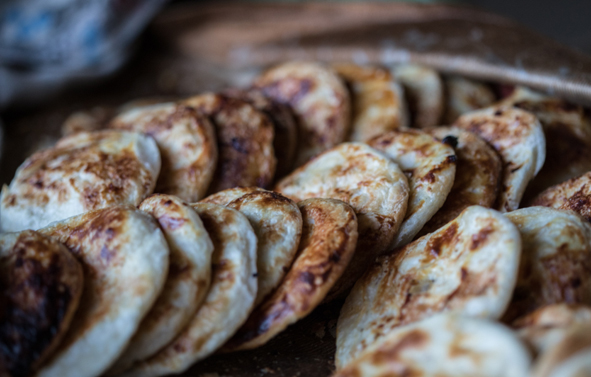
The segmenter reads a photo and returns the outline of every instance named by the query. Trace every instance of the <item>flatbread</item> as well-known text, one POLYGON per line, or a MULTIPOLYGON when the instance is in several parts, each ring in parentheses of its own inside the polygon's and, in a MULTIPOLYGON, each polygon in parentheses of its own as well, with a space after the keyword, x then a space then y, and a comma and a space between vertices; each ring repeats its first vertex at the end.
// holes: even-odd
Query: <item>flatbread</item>
POLYGON ((216 167, 217 157, 217 144, 213 128, 209 120, 192 108, 172 103, 166 103, 148 106, 134 107, 118 116, 110 122, 109 127, 116 129, 140 132, 151 136, 157 143, 162 159, 162 165, 155 192, 174 195, 191 202, 197 201, 203 197, 212 179, 216 167))
POLYGON ((296 117, 299 133, 298 138, 299 142, 294 166, 300 166, 316 155, 344 141, 348 134, 350 126, 350 100, 348 90, 337 74, 330 68, 322 64, 309 62, 288 62, 276 66, 266 71, 254 81, 254 86, 262 90, 264 95, 280 103, 288 105, 296 117))
POLYGON ((462 115, 454 125, 475 133, 488 142, 500 155, 503 162, 503 174, 501 190, 495 207, 503 212, 509 212, 518 208, 526 187, 543 166, 545 159, 546 142, 542 128, 537 118, 530 113, 517 109, 498 107, 492 107, 462 115))
POLYGON ((512 327, 516 330, 519 337, 531 347, 538 354, 550 349, 564 339, 571 327, 587 323, 591 323, 591 307, 578 304, 570 304, 561 303, 547 305, 519 318, 512 323, 512 327))
POLYGON ((116 374, 125 370, 137 361, 143 360, 159 351, 178 335, 193 317, 205 298, 210 286, 211 276, 211 256, 213 252, 213 244, 198 215, 192 208, 175 196, 160 194, 149 196, 138 207, 156 219, 167 241, 170 251, 169 270, 164 287, 160 295, 150 311, 144 318, 126 350, 116 363, 110 369, 109 374, 116 374))
POLYGON ((520 270, 512 301, 504 317, 505 321, 511 321, 518 317, 545 305, 557 303, 582 304, 591 305, 591 277, 589 273, 591 269, 591 225, 575 214, 544 207, 530 207, 511 212, 506 215, 520 231, 522 240, 522 256, 520 270))
POLYGON ((254 230, 257 237, 257 264, 258 284, 257 295, 255 301, 255 306, 259 305, 280 283, 291 266, 296 254, 302 233, 302 215, 296 204, 291 200, 275 192, 263 190, 246 194, 230 202, 227 206, 239 211, 246 216, 254 230))
POLYGON ((484 83, 474 80, 459 76, 444 76, 445 106, 445 113, 443 119, 443 124, 452 124, 462 115, 492 105, 496 100, 495 94, 491 88, 484 83))
POLYGON ((55 223, 40 230, 41 233, 61 242, 73 253, 83 266, 85 282, 80 304, 70 327, 52 359, 39 371, 39 377, 88 377, 101 375, 122 353, 144 317, 149 311, 163 288, 168 271, 169 251, 165 238, 155 222, 150 216, 130 206, 117 206, 106 209, 93 211, 55 223))
POLYGON ((256 265, 256 236, 246 217, 236 210, 212 204, 200 203, 191 205, 196 210, 209 234, 214 246, 211 287, 204 303, 182 333, 166 347, 153 356, 139 363, 121 375, 123 377, 138 377, 157 376, 182 373, 195 363, 209 356, 227 341, 244 322, 252 310, 257 290, 256 265))
POLYGON ((398 164, 408 178, 410 193, 407 211, 402 224, 389 249, 403 246, 411 242, 416 235, 431 218, 443 205, 454 183, 457 157, 453 148, 422 131, 409 129, 385 133, 369 141, 370 146, 382 152, 398 164))
MULTIPOLYGON (((584 323, 586 324, 575 325, 570 328, 564 338, 559 342, 541 354, 532 368, 531 376, 534 377, 565 377, 569 375, 573 369, 585 370, 591 355, 591 323, 584 323)), ((587 374, 570 374, 576 377, 586 376, 587 374)))
POLYGON ((422 66, 409 64, 392 67, 392 71, 396 80, 402 84, 412 120, 411 125, 415 128, 427 128, 439 125, 444 108, 444 98, 443 83, 439 74, 436 70, 422 66))
POLYGON ((588 221, 591 221, 591 171, 578 177, 569 180, 547 189, 541 193, 532 201, 531 205, 549 207, 562 210, 570 210, 577 213, 588 221))
POLYGON ((504 99, 501 103, 531 112, 539 119, 544 131, 547 142, 546 149, 547 158, 543 167, 534 180, 529 184, 526 194, 526 198, 531 198, 547 188, 583 174, 591 170, 591 118, 582 106, 571 104, 561 99, 544 95, 530 90, 524 87, 517 87, 510 96, 504 99))
POLYGON ((348 141, 366 141, 384 132, 398 129, 402 127, 408 127, 408 117, 404 95, 401 85, 395 81, 389 71, 383 68, 372 66, 362 66, 351 63, 332 64, 332 68, 340 75, 350 89, 352 111, 351 118, 351 129, 348 141))
POLYGON ((387 250, 400 226, 406 212, 409 193, 408 181, 398 166, 384 155, 362 143, 344 143, 325 152, 298 169, 278 183, 275 190, 297 202, 305 199, 317 197, 342 200, 352 206, 358 218, 359 238, 356 251, 348 267, 327 297, 328 300, 343 296, 377 257, 387 250))
POLYGON ((64 245, 34 231, 29 230, 18 233, 5 233, 0 236, 0 295, 2 301, 0 308, 0 375, 8 377, 13 376, 30 376, 44 363, 59 344, 69 327, 80 301, 84 280, 81 266, 64 245))
POLYGON ((276 160, 273 147, 274 131, 272 122, 267 116, 245 101, 217 94, 210 93, 192 97, 183 101, 184 105, 191 106, 209 116, 213 122, 218 143, 218 163, 208 193, 213 193, 238 186, 252 186, 267 187, 273 182, 276 166, 276 160))
POLYGON ((266 114, 273 124, 275 133, 273 144, 275 155, 277 159, 277 164, 275 178, 280 178, 291 172, 295 160, 298 143, 298 130, 295 118, 289 107, 283 104, 264 96, 262 91, 252 88, 247 90, 235 89, 224 90, 224 94, 230 97, 237 98, 247 102, 254 106, 258 110, 266 114))
POLYGON ((29 158, 18 168, 13 181, 2 189, 0 208, 0 226, 2 231, 16 231, 24 229, 37 229, 55 221, 96 209, 104 208, 119 204, 128 204, 137 205, 153 191, 160 169, 160 155, 155 142, 150 138, 141 134, 111 130, 88 133, 83 132, 61 139, 54 148, 38 152, 29 158))
POLYGON ((431 233, 455 218, 466 208, 472 205, 479 205, 485 207, 492 207, 496 201, 502 172, 502 161, 494 149, 482 139, 474 134, 456 127, 438 127, 426 130, 431 135, 454 148, 457 157, 455 179, 451 190, 442 206, 420 231, 419 235, 431 233))
POLYGON ((510 301, 516 281, 521 251, 521 242, 519 232, 509 220, 497 211, 476 206, 468 208, 454 220, 434 233, 425 236, 392 254, 381 258, 355 285, 344 304, 337 325, 337 340, 336 365, 340 368, 359 355, 363 350, 395 328, 428 317, 437 312, 452 312, 472 316, 495 319, 501 317, 510 301))
POLYGON ((317 199, 313 198, 298 203, 304 220, 304 230, 296 259, 278 288, 255 309, 246 322, 228 343, 224 346, 224 350, 239 350, 256 348, 266 343, 290 325, 305 317, 318 306, 343 272, 353 256, 358 237, 356 216, 352 208, 344 202, 332 199, 317 199))
POLYGON ((234 200, 239 198, 249 193, 267 191, 263 189, 258 187, 235 187, 237 188, 228 189, 220 191, 205 198, 199 202, 204 203, 216 204, 225 206, 234 200))
POLYGON ((371 347, 358 358, 333 375, 333 377, 355 377, 359 376, 370 377, 408 376, 469 377, 477 376, 488 377, 523 377, 529 374, 530 357, 527 350, 515 335, 507 328, 493 321, 447 314, 439 314, 422 321, 393 330, 380 341, 371 347))
POLYGON ((62 125, 61 130, 62 136, 67 136, 79 132, 89 132, 104 129, 110 120, 118 113, 114 107, 102 106, 97 106, 87 110, 77 111, 68 116, 62 125))

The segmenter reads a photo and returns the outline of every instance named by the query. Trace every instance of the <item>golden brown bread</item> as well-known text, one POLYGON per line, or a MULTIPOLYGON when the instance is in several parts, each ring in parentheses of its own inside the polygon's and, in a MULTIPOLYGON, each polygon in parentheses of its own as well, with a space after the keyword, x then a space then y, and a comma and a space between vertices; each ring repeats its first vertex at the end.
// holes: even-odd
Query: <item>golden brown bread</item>
POLYGON ((576 177, 547 189, 538 195, 531 203, 534 206, 540 206, 549 207, 562 210, 570 210, 576 212, 588 221, 591 221, 591 171, 578 177, 576 177))

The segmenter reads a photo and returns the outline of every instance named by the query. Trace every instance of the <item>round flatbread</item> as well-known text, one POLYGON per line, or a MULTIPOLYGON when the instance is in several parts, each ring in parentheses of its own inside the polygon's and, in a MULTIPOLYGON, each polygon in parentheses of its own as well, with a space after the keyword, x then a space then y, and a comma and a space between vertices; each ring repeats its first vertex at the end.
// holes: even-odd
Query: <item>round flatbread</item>
POLYGON ((489 86, 481 82, 458 76, 448 76, 444 78, 444 88, 446 101, 445 108, 445 113, 443 119, 443 124, 452 124, 462 115, 492 105, 496 100, 495 94, 489 86))
POLYGON ((44 363, 59 344, 69 327, 75 312, 79 304, 83 286, 83 277, 82 268, 65 246, 35 231, 28 230, 18 233, 7 233, 0 235, 0 320, 0 374, 7 377, 32 375, 44 363))
POLYGON ((218 143, 218 163, 211 183, 208 192, 212 193, 239 186, 252 186, 267 187, 273 182, 276 166, 276 160, 273 147, 274 132, 272 123, 267 116, 245 101, 217 94, 203 94, 182 101, 184 105, 191 106, 209 116, 213 121, 218 143))
POLYGON ((511 212, 506 215, 520 231, 522 240, 522 254, 519 274, 512 301, 504 316, 504 320, 511 321, 536 309, 545 305, 557 303, 584 304, 591 305, 591 277, 589 273, 591 269, 591 225, 582 219, 576 214, 543 207, 530 207, 511 212))
POLYGON ((404 89, 405 98, 408 104, 411 119, 412 119, 411 125, 415 128, 425 128, 437 126, 439 124, 444 108, 444 101, 443 82, 438 72, 430 68, 416 65, 402 65, 391 68, 396 80, 401 83, 404 89))
POLYGON ((255 80, 254 86, 262 90, 264 95, 280 103, 288 105, 296 117, 299 133, 298 137, 299 143, 294 167, 300 166, 316 155, 344 141, 348 134, 350 125, 350 100, 348 90, 337 74, 330 68, 319 63, 303 62, 287 62, 274 67, 265 72, 255 80))
POLYGON ((39 152, 28 158, 18 169, 12 182, 2 189, 0 208, 0 226, 2 231, 15 231, 25 229, 37 229, 55 221, 80 214, 90 210, 104 208, 119 204, 131 204, 136 206, 153 191, 160 168, 160 155, 154 139, 140 134, 110 130, 95 132, 83 132, 61 139, 54 148, 39 152))
POLYGON ((183 200, 193 202, 202 198, 210 184, 217 163, 217 145, 213 127, 208 119, 192 108, 171 103, 140 107, 134 107, 118 116, 110 122, 109 127, 116 129, 140 132, 151 136, 156 142, 161 153, 162 165, 155 191, 159 193, 171 194, 179 197, 183 200))
POLYGON ((425 130, 431 135, 454 148, 457 157, 455 177, 452 188, 443 205, 425 225, 418 235, 424 235, 435 231, 455 218, 466 208, 473 205, 479 205, 485 207, 492 207, 496 201, 502 170, 502 161, 494 149, 482 139, 474 134, 456 127, 439 127, 425 130))
POLYGON ((371 347, 358 358, 336 373, 333 377, 355 377, 359 376, 372 377, 409 376, 467 377, 479 376, 486 377, 522 377, 528 375, 531 360, 527 350, 516 336, 507 328, 492 321, 446 314, 440 314, 419 322, 393 330, 382 340, 371 347))
POLYGON ((356 251, 351 262, 327 298, 327 301, 345 294, 371 263, 389 247, 406 213, 409 191, 407 179, 397 165, 384 155, 362 143, 344 143, 321 154, 279 182, 275 190, 297 202, 305 199, 317 197, 342 200, 352 206, 358 218, 359 238, 356 251))
POLYGON ((273 143, 275 155, 277 159, 277 164, 275 178, 280 178, 288 174, 292 169, 296 155, 298 143, 298 130, 295 118, 289 107, 284 104, 275 101, 267 97, 259 90, 252 88, 247 90, 235 89, 225 90, 224 94, 231 97, 240 99, 249 103, 259 110, 266 114, 273 123, 275 134, 273 143))
POLYGON ((156 219, 167 241, 170 250, 169 271, 164 287, 160 295, 150 311, 144 318, 126 350, 116 363, 110 369, 109 374, 116 374, 123 371, 137 361, 143 360, 152 355, 172 341, 186 326, 202 303, 209 289, 211 278, 211 257, 213 250, 213 244, 198 215, 193 209, 178 198, 170 195, 157 194, 149 197, 140 204, 139 208, 156 219))
POLYGON ((534 206, 540 206, 549 207, 562 210, 570 210, 575 212, 587 220, 591 222, 591 171, 578 177, 569 180, 547 189, 538 195, 531 203, 534 206))
POLYGON ((394 161, 403 171, 407 175, 410 191, 408 206, 404 220, 389 249, 403 246, 411 242, 416 235, 431 218, 442 206, 453 186, 456 169, 456 155, 453 147, 439 141, 423 131, 409 130, 393 131, 379 136, 367 142, 370 146, 382 152, 394 161))
POLYGON ((91 377, 100 375, 120 356, 162 290, 168 272, 169 250, 165 238, 155 222, 150 216, 130 206, 117 206, 106 209, 92 211, 51 225, 39 231, 44 234, 65 244, 81 263, 84 270, 84 288, 79 307, 70 327, 49 363, 40 370, 39 377, 91 377))
POLYGON ((383 68, 370 66, 362 66, 351 63, 338 63, 331 66, 345 82, 350 90, 352 111, 351 116, 351 129, 348 141, 366 141, 382 133, 404 127, 408 127, 408 116, 402 88, 393 78, 389 71, 383 68))
POLYGON ((591 307, 578 304, 570 304, 560 303, 558 304, 551 304, 540 308, 514 321, 512 325, 521 339, 527 343, 536 353, 541 353, 549 349, 564 339, 571 327, 589 323, 591 324, 591 307))
POLYGON ((517 87, 510 96, 504 99, 501 103, 507 106, 513 106, 531 112, 539 119, 544 131, 547 142, 546 149, 547 158, 544 166, 527 188, 526 197, 531 198, 547 188, 583 174, 591 170, 591 119, 582 106, 574 105, 558 98, 546 96, 523 87, 517 87))
POLYGON ((521 247, 520 233, 509 220, 497 211, 476 206, 468 208, 454 220, 434 233, 425 236, 392 254, 381 258, 356 284, 344 304, 337 325, 337 341, 336 364, 340 368, 356 357, 367 347, 396 327, 417 321, 438 312, 448 311, 465 315, 497 319, 503 314, 511 298, 517 277, 521 247))
POLYGON ((257 289, 256 266, 256 236, 246 217, 236 210, 212 204, 200 203, 192 205, 200 217, 214 244, 211 287, 204 303, 184 330, 168 345, 153 356, 135 365, 120 376, 125 377, 139 377, 158 376, 181 373, 198 361, 210 355, 225 343, 247 319, 253 307, 257 289))
POLYGON ((257 263, 258 285, 257 295, 255 301, 255 306, 261 303, 266 296, 277 287, 291 266, 296 254, 302 233, 302 215, 296 204, 291 200, 275 192, 262 190, 255 192, 248 193, 230 202, 227 206, 239 211, 246 216, 254 230, 257 237, 257 263))
POLYGON ((258 187, 235 187, 237 188, 228 189, 220 191, 205 198, 200 201, 200 203, 207 203, 221 205, 225 206, 234 200, 239 198, 247 194, 255 192, 261 192, 268 191, 258 187))
POLYGON ((352 208, 344 202, 332 199, 309 199, 298 203, 304 220, 304 229, 298 252, 298 256, 278 288, 255 309, 246 322, 225 346, 224 350, 239 350, 256 348, 266 343, 290 325, 305 317, 319 305, 345 269, 354 253, 358 237, 357 228, 357 219, 352 208))
POLYGON ((534 115, 523 110, 499 107, 492 107, 463 115, 456 121, 454 125, 472 132, 484 139, 499 153, 503 162, 503 174, 501 190, 495 207, 504 213, 517 209, 525 191, 526 186, 541 169, 545 160, 546 141, 540 123, 534 115))
POLYGON ((562 377, 571 376, 575 377, 588 376, 584 372, 588 372, 589 360, 591 360, 591 322, 572 326, 562 340, 541 354, 532 368, 531 377, 562 377), (583 374, 570 374, 578 369, 583 374))

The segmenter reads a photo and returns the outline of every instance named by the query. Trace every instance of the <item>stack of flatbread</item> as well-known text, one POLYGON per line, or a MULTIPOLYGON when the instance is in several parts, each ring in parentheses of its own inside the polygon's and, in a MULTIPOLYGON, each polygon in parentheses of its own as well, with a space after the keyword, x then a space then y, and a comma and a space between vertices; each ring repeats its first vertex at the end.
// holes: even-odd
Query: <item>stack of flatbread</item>
POLYGON ((335 376, 591 376, 591 121, 585 109, 517 86, 501 97, 495 86, 461 77, 443 76, 430 68, 410 65, 387 68, 344 63, 289 62, 269 68, 248 87, 172 100, 144 99, 103 111, 74 113, 63 126, 64 136, 53 147, 36 152, 19 167, 12 182, 1 190, 0 215, 0 377, 160 376, 180 373, 216 352, 233 352, 259 347, 325 302, 345 298, 337 325, 335 376))

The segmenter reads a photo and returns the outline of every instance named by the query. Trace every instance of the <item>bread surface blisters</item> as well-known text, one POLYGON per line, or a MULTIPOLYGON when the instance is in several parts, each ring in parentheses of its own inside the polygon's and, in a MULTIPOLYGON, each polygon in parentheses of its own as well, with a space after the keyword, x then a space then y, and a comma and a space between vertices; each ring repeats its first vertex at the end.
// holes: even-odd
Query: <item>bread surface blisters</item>
POLYGON ((457 159, 453 147, 441 142, 423 131, 409 130, 388 132, 370 140, 368 144, 372 147, 382 152, 396 163, 408 177, 410 193, 406 215, 390 247, 392 249, 408 244, 430 219, 443 205, 454 183, 457 159))
POLYGON ((408 105, 411 118, 410 124, 415 128, 424 128, 433 127, 439 125, 444 109, 444 101, 443 82, 438 72, 430 68, 417 65, 403 65, 393 67, 392 71, 395 79, 403 85, 405 98, 408 105))
POLYGON ((337 339, 336 366, 341 367, 357 356, 366 348, 396 327, 417 321, 438 312, 444 311, 494 319, 501 317, 510 301, 517 277, 521 246, 520 234, 511 222, 499 212, 477 206, 468 208, 454 220, 434 233, 425 236, 390 255, 381 258, 358 280, 344 304, 337 324, 337 339))
POLYGON ((425 225, 418 235, 423 235, 433 232, 455 218, 466 208, 472 205, 479 205, 485 207, 493 207, 498 194, 502 170, 502 162, 495 150, 485 141, 471 132, 455 127, 438 127, 424 130, 439 140, 453 147, 457 158, 454 182, 451 190, 442 206, 425 225))
POLYGON ((537 118, 530 113, 518 109, 499 107, 492 107, 465 114, 459 118, 454 125, 472 132, 490 143, 500 155, 503 162, 503 173, 502 184, 495 208, 503 212, 509 212, 518 208, 527 185, 541 169, 545 160, 545 154, 546 142, 542 128, 537 118))
POLYGON ((530 198, 548 187, 558 184, 571 178, 576 177, 591 170, 591 119, 582 106, 570 104, 563 100, 538 93, 523 87, 517 87, 510 96, 504 99, 501 104, 518 108, 531 112, 539 119, 544 131, 547 142, 546 149, 547 159, 542 169, 528 187, 526 195, 530 198))
POLYGON ((299 141, 294 167, 300 166, 316 155, 344 141, 348 134, 350 126, 350 100, 348 90, 337 74, 330 68, 319 63, 305 62, 289 62, 272 67, 256 79, 254 83, 255 87, 262 90, 266 96, 278 102, 288 105, 296 117, 299 133, 298 137, 299 141))
POLYGON ((27 230, 19 233, 5 233, 0 236, 0 314, 0 375, 8 377, 27 376, 31 375, 48 359, 59 344, 69 327, 75 312, 79 304, 84 282, 82 268, 65 246, 35 231, 27 230))
POLYGON ((160 151, 162 164, 155 191, 159 193, 171 194, 191 202, 199 200, 205 195, 213 176, 216 166, 218 152, 216 138, 210 121, 191 107, 168 103, 150 106, 135 107, 119 115, 109 123, 109 127, 115 129, 140 132, 151 136, 156 142, 160 151))
POLYGON ((165 238, 154 220, 148 215, 130 206, 116 206, 106 209, 93 211, 52 224, 39 232, 65 244, 81 263, 84 271, 84 288, 79 307, 70 327, 51 360, 39 372, 39 377, 80 377, 101 375, 121 354, 161 292, 168 272, 169 250, 165 238))
POLYGON ((540 206, 549 207, 562 210, 570 210, 576 212, 588 221, 591 221, 591 171, 578 177, 569 180, 547 189, 538 195, 531 203, 534 206, 540 206))
POLYGON ((277 162, 273 147, 274 132, 273 125, 267 116, 245 101, 217 94, 203 94, 181 101, 183 105, 190 106, 204 113, 212 119, 218 144, 218 160, 213 179, 207 192, 212 193, 238 186, 251 186, 268 187, 273 181, 277 162))
POLYGON ((352 208, 344 202, 332 199, 321 199, 313 198, 297 203, 303 215, 304 227, 296 259, 278 288, 255 309, 246 322, 229 342, 225 345, 224 350, 239 350, 256 348, 264 344, 290 325, 305 317, 317 307, 343 272, 353 255, 358 237, 356 216, 352 208))
POLYGON ((256 266, 256 248, 257 240, 254 232, 246 217, 236 210, 217 205, 205 203, 191 204, 198 213, 214 245, 211 287, 202 306, 198 310, 185 329, 167 346, 151 357, 135 365, 120 376, 131 377, 160 376, 175 373, 181 373, 189 368, 192 364, 209 356, 225 343, 246 320, 253 307, 257 289, 256 266))
POLYGON ((393 330, 380 341, 369 348, 364 353, 333 375, 333 377, 379 377, 404 376, 470 377, 474 376, 493 377, 523 377, 529 374, 530 358, 527 350, 516 336, 507 328, 497 323, 483 319, 463 317, 451 314, 439 314, 422 321, 393 330))
POLYGON ((538 354, 549 349, 561 341, 568 333, 571 327, 587 323, 591 324, 591 307, 585 305, 560 303, 547 305, 536 310, 517 319, 511 324, 521 339, 525 342, 538 354))
POLYGON ((275 155, 277 159, 277 164, 275 178, 280 178, 291 172, 295 160, 298 143, 298 130, 295 118, 289 107, 283 104, 264 96, 263 92, 253 88, 248 90, 232 89, 222 92, 227 96, 240 99, 249 103, 259 110, 266 114, 273 123, 275 133, 273 143, 275 155))
POLYGON ((570 327, 562 339, 558 342, 544 351, 537 359, 533 367, 530 375, 533 377, 582 377, 589 376, 591 371, 591 323, 586 323, 576 324, 570 327))
POLYGON ((358 218, 359 236, 357 248, 350 264, 327 297, 328 301, 345 293, 378 255, 386 251, 398 230, 406 212, 409 193, 407 178, 396 164, 384 155, 362 143, 344 143, 321 154, 279 182, 275 190, 297 202, 305 199, 317 197, 342 200, 352 206, 358 218))
POLYGON ((330 66, 336 71, 349 87, 351 96, 351 129, 347 140, 354 141, 366 141, 373 137, 385 132, 408 126, 408 116, 402 88, 394 79, 388 70, 379 67, 363 66, 350 63, 341 63, 330 66))
POLYGON ((142 360, 154 354, 175 338, 192 318, 204 299, 209 289, 211 278, 211 257, 213 250, 213 244, 198 215, 192 208, 175 196, 160 194, 149 196, 140 204, 139 209, 151 215, 158 223, 170 248, 169 270, 164 287, 153 307, 143 319, 136 333, 119 359, 110 369, 109 374, 113 375, 123 371, 137 361, 142 360))
POLYGON ((137 205, 153 191, 160 168, 160 155, 155 142, 149 137, 136 133, 112 131, 83 132, 61 139, 53 148, 39 152, 28 158, 18 169, 11 184, 3 187, 0 206, 0 226, 3 231, 16 231, 28 228, 37 229, 52 222, 93 210, 120 204, 128 204, 137 205))
POLYGON ((491 105, 495 102, 496 98, 495 94, 489 86, 481 82, 463 77, 459 76, 449 76, 444 78, 445 102, 445 112, 443 118, 443 124, 452 124, 462 115, 491 105))
POLYGON ((591 305, 591 229, 591 225, 574 213, 542 207, 531 207, 514 211, 506 215, 520 231, 522 240, 522 254, 519 274, 512 301, 503 319, 511 321, 544 305, 557 303, 584 304, 591 305))

